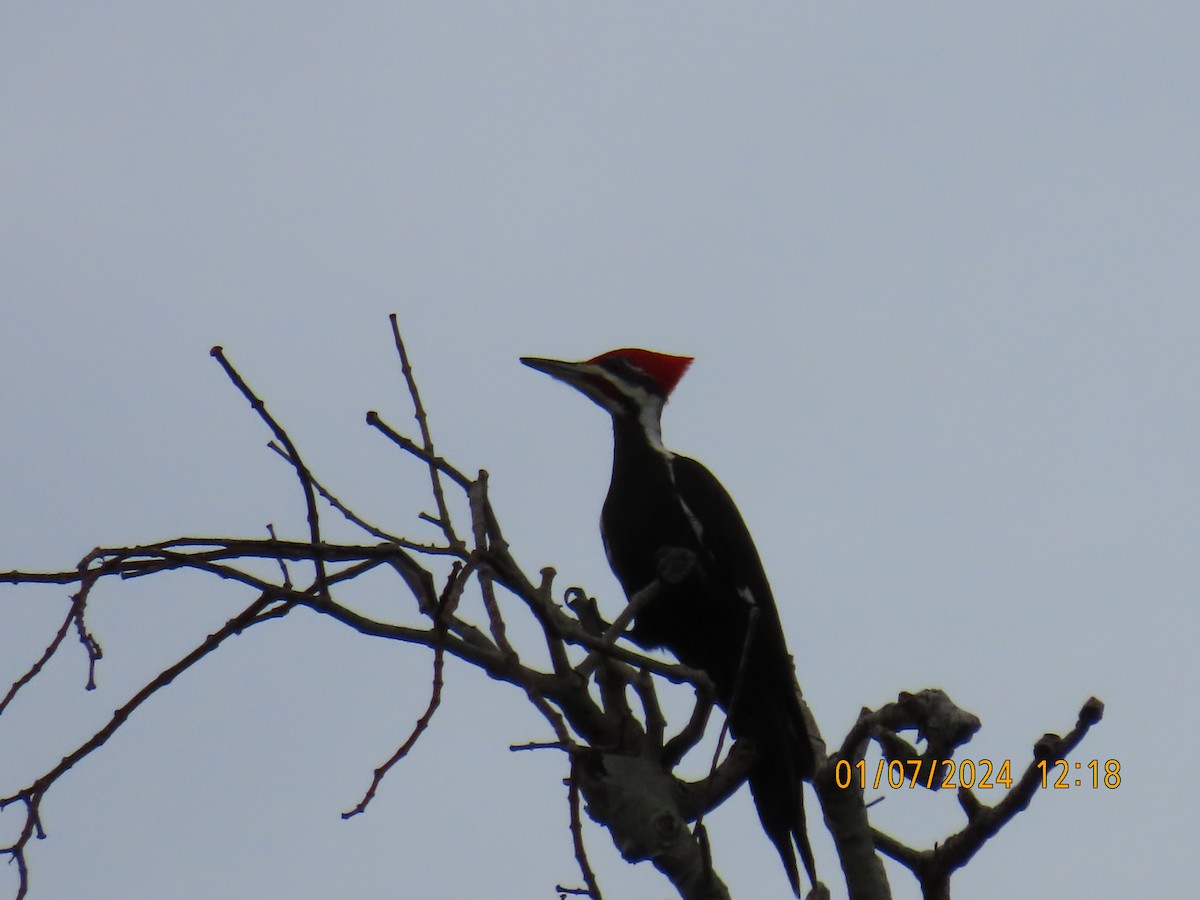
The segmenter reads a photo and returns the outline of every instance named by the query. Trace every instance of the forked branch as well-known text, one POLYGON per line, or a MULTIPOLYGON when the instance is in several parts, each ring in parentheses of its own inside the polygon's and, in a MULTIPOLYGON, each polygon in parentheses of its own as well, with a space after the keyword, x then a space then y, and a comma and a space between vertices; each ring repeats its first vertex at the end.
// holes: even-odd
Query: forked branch
MULTIPOLYGON (((315 477, 291 437, 217 346, 211 353, 272 434, 269 448, 293 468, 304 499, 307 540, 280 539, 269 525, 270 538, 182 537, 135 546, 96 548, 63 572, 0 572, 0 583, 61 585, 73 589, 54 634, 0 701, 0 716, 66 646, 74 629, 88 657, 90 689, 103 651, 87 626, 88 599, 100 579, 148 577, 171 571, 198 571, 252 592, 243 610, 136 691, 100 729, 28 785, 0 799, 0 807, 23 806, 26 815, 15 841, 0 851, 16 864, 19 900, 30 890, 29 841, 43 836, 42 801, 68 771, 101 747, 148 699, 238 634, 303 606, 364 635, 428 648, 432 654, 428 701, 403 741, 373 773, 367 790, 345 817, 360 814, 377 797, 388 772, 413 749, 443 701, 445 659, 451 655, 520 690, 544 719, 550 734, 512 749, 553 748, 569 756, 567 829, 584 886, 559 888, 562 893, 601 897, 584 845, 583 810, 606 827, 627 859, 651 859, 685 899, 721 900, 730 894, 716 873, 701 820, 745 782, 758 753, 748 738, 713 756, 706 776, 690 784, 674 774, 675 766, 703 739, 713 706, 714 687, 705 673, 634 650, 622 638, 638 613, 697 565, 694 555, 668 549, 660 559, 656 579, 638 592, 610 625, 582 588, 569 588, 562 604, 553 596, 554 569, 545 566, 534 580, 516 563, 488 493, 487 471, 469 477, 437 453, 409 357, 393 315, 391 332, 420 436, 414 441, 369 412, 366 423, 427 468, 435 513, 420 516, 441 530, 435 542, 408 539, 399 530, 371 522, 315 477), (393 621, 370 617, 337 598, 341 586, 377 569, 396 574, 413 604, 393 621), (687 722, 673 731, 657 695, 663 681, 692 685, 697 699, 687 722), (363 543, 329 543, 324 540, 320 516, 331 509, 366 535, 363 543), (446 489, 461 489, 471 523, 465 530, 454 524, 446 489), (522 617, 540 632, 532 647, 521 646, 510 636, 533 631, 511 628, 522 617), (289 564, 312 565, 314 574, 307 586, 295 586, 289 564), (276 563, 276 575, 262 576, 262 561, 276 563), (546 667, 529 664, 535 655, 550 660, 546 667)), ((908 769, 947 759, 980 728, 978 718, 955 707, 941 691, 923 691, 861 715, 836 752, 828 758, 811 713, 800 696, 818 766, 814 784, 842 862, 851 900, 886 900, 890 894, 879 851, 910 867, 929 897, 948 897, 950 875, 1030 802, 1040 783, 1038 764, 1066 757, 1102 716, 1102 703, 1089 700, 1068 736, 1047 735, 1034 747, 1034 760, 999 804, 986 806, 968 789, 958 793, 968 824, 931 850, 917 851, 871 828, 862 789, 837 785, 839 765, 860 763, 871 740, 879 744, 886 759, 908 769), (928 742, 921 755, 900 733, 912 729, 928 742)))

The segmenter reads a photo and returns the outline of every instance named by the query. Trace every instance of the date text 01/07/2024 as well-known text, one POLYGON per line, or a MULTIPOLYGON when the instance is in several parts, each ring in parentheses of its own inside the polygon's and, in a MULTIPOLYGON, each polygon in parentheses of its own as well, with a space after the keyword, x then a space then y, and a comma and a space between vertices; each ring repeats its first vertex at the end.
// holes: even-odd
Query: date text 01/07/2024
MULTIPOLYGON (((1011 760, 1002 760, 998 765, 990 759, 937 760, 930 762, 921 759, 893 760, 889 763, 879 759, 872 778, 868 778, 866 762, 861 760, 855 763, 842 759, 835 765, 835 783, 841 789, 849 788, 856 780, 860 789, 878 789, 885 784, 892 789, 921 786, 931 789, 946 789, 963 788, 992 789, 999 785, 1007 789, 1012 787, 1011 760)), ((1061 760, 1039 760, 1036 765, 1041 774, 1041 788, 1066 789, 1072 787, 1104 788, 1115 789, 1121 785, 1120 762, 1114 759, 1072 763, 1061 760), (1070 778, 1073 770, 1078 777, 1070 778)))

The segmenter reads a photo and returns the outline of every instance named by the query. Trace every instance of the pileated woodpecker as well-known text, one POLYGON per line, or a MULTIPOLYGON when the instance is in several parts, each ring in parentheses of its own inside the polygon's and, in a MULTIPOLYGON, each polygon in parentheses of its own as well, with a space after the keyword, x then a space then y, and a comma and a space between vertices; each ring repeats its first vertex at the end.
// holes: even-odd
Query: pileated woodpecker
POLYGON ((793 843, 813 881, 817 880, 805 826, 801 780, 813 777, 813 755, 797 692, 794 669, 771 590, 752 538, 731 496, 703 464, 665 449, 661 439, 660 418, 664 404, 693 360, 641 349, 619 349, 579 362, 523 357, 520 362, 575 387, 611 414, 614 428, 613 476, 601 515, 601 534, 610 566, 629 598, 656 579, 663 552, 681 549, 694 553, 694 564, 681 581, 664 584, 659 596, 636 615, 629 637, 644 648, 667 648, 684 664, 704 671, 714 684, 734 736, 751 738, 758 758, 748 780, 763 828, 779 852, 795 894, 801 893, 793 843))

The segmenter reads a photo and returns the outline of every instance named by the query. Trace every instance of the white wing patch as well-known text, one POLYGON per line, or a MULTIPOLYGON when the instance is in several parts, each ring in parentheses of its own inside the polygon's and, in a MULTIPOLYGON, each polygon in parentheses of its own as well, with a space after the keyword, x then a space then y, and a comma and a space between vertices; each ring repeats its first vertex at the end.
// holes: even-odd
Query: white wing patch
POLYGON ((737 589, 738 596, 750 607, 755 607, 759 605, 753 593, 749 587, 742 586, 737 589))

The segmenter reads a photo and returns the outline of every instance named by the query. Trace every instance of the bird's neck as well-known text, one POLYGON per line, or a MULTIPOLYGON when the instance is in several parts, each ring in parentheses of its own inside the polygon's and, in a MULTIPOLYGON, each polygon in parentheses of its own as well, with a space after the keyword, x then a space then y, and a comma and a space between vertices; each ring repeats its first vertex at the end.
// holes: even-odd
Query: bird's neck
POLYGON ((662 444, 661 425, 662 401, 641 406, 638 410, 614 416, 614 433, 615 449, 617 453, 637 453, 648 450, 670 458, 671 454, 662 444))
POLYGON ((614 441, 612 485, 638 505, 648 502, 649 497, 663 486, 672 482, 671 466, 672 454, 663 447, 656 418, 648 423, 638 417, 618 416, 614 418, 614 441))

